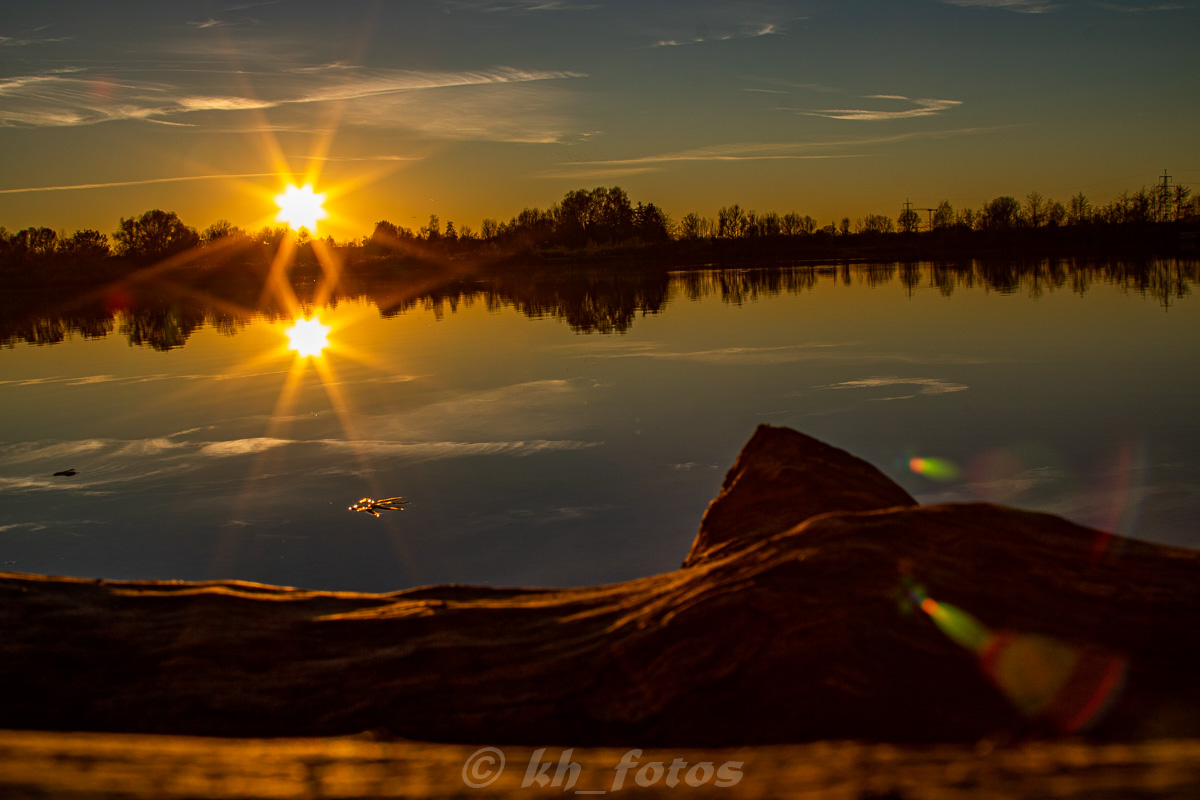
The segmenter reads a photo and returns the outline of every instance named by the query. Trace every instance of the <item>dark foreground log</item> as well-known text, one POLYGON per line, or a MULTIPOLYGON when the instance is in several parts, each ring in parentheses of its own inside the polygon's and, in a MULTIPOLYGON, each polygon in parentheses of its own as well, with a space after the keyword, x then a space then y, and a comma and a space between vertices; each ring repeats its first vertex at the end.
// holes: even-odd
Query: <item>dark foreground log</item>
POLYGON ((835 739, 905 742, 974 742, 982 737, 1085 732, 1092 737, 1130 739, 1200 735, 1200 553, 1117 538, 1055 517, 985 504, 914 506, 907 494, 859 459, 791 431, 764 427, 757 431, 706 515, 702 533, 682 570, 616 585, 560 590, 442 586, 382 595, 313 592, 243 583, 110 582, 11 574, 0 576, 0 727, 236 736, 326 736, 366 732, 421 740, 499 745, 725 746, 835 739))
POLYGON ((1095 745, 1066 741, 1010 744, 906 746, 845 742, 832 742, 711 750, 636 750, 616 792, 617 768, 630 752, 625 748, 571 748, 564 758, 563 748, 496 747, 505 758, 504 770, 495 772, 499 760, 474 767, 480 756, 478 746, 346 739, 210 739, 194 737, 10 732, 0 731, 0 795, 9 800, 250 800, 346 798, 560 798, 587 792, 625 797, 844 800, 1048 800, 1193 800, 1200 795, 1200 740, 1095 745), (555 774, 560 760, 569 766, 555 784, 555 774), (554 764, 536 781, 538 765, 554 764), (725 766, 724 781, 715 773, 725 766))

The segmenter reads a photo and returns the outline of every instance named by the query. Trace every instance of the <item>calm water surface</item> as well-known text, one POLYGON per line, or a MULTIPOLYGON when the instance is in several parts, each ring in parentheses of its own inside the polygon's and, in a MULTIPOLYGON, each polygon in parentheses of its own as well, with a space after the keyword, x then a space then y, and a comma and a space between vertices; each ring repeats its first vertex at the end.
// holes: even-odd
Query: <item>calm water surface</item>
POLYGON ((334 329, 320 358, 299 359, 284 347, 286 323, 252 316, 235 323, 202 325, 164 351, 140 344, 132 314, 117 315, 111 334, 38 347, 18 341, 0 354, 0 569, 108 578, 239 579, 323 589, 385 591, 432 583, 571 585, 610 582, 673 569, 680 563, 727 468, 758 423, 786 424, 873 462, 923 502, 989 500, 1059 513, 1077 521, 1156 541, 1200 547, 1200 311, 1186 281, 1164 293, 1070 277, 1056 289, 1027 274, 1003 290, 968 277, 945 289, 927 265, 904 279, 892 268, 750 273, 674 273, 647 287, 621 285, 620 313, 576 285, 569 304, 496 295, 486 285, 397 305, 360 297, 316 310, 334 329), (376 518, 346 510, 359 497, 407 496, 412 505, 376 518), (947 473, 929 477, 910 470, 912 457, 944 459, 947 473))

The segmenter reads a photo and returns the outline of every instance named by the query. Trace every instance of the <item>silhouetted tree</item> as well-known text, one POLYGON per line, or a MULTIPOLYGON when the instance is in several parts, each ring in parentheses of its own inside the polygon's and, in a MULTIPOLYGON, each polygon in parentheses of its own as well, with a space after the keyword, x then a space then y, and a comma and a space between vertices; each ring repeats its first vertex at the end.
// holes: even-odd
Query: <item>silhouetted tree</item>
POLYGON ((60 240, 57 251, 66 258, 81 261, 99 260, 110 255, 110 249, 107 236, 94 230, 87 229, 77 231, 71 236, 60 240))
POLYGON ((642 241, 652 243, 665 241, 669 239, 671 234, 671 225, 670 220, 666 213, 652 203, 646 204, 639 202, 633 212, 632 224, 634 235, 642 241))
POLYGON ((263 226, 253 238, 253 241, 258 244, 277 248, 288 235, 289 231, 289 227, 277 227, 263 226))
POLYGON ((864 219, 860 220, 856 223, 856 232, 866 234, 875 234, 892 233, 896 231, 892 219, 884 215, 874 214, 869 214, 864 219))
POLYGON ((1045 223, 1045 209, 1046 205, 1043 197, 1038 191, 1032 191, 1027 195, 1023 210, 1022 218, 1025 223, 1031 227, 1036 228, 1042 227, 1045 223))
POLYGON ((53 229, 42 227, 30 227, 17 232, 14 236, 12 242, 12 249, 21 256, 42 259, 48 258, 54 254, 57 248, 58 236, 53 229))
POLYGON ((737 203, 732 206, 724 207, 718 210, 717 225, 717 236, 723 238, 738 238, 745 235, 747 223, 747 216, 737 203))
POLYGON ((1188 201, 1191 194, 1191 189, 1178 183, 1174 188, 1172 196, 1173 214, 1173 219, 1178 220, 1183 219, 1185 215, 1185 211, 1190 203, 1188 201))
POLYGON ((144 213, 140 218, 120 219, 120 228, 113 234, 117 255, 143 259, 162 258, 185 251, 197 245, 200 240, 195 230, 183 224, 175 213, 154 209, 144 213))
POLYGON ((933 212, 931 224, 933 229, 942 229, 949 228, 955 225, 956 219, 954 209, 948 200, 943 200, 938 205, 933 212))
POLYGON ((595 190, 594 194, 599 194, 599 222, 598 239, 610 242, 627 240, 631 236, 633 225, 633 209, 625 191, 618 187, 612 187, 606 191, 602 188, 595 190))
POLYGON ((712 235, 712 223, 696 212, 688 212, 680 221, 678 228, 679 238, 686 240, 693 240, 701 238, 706 238, 712 235))
POLYGON ((901 212, 897 220, 897 226, 902 233, 914 233, 918 231, 920 227, 920 217, 918 212, 910 207, 906 207, 901 212))
POLYGON ((419 230, 419 234, 421 238, 431 242, 440 239, 442 235, 441 231, 440 220, 436 214, 430 214, 428 225, 422 226, 419 230))
POLYGON ((1046 224, 1053 227, 1060 227, 1065 223, 1067 216, 1067 209, 1060 201, 1050 201, 1047 205, 1045 214, 1046 224))
POLYGON ((1072 197, 1067 208, 1067 222, 1071 225, 1081 225, 1091 221, 1092 213, 1092 208, 1090 203, 1081 190, 1079 193, 1072 197))
POLYGON ((1020 205, 1016 199, 1010 196, 1001 196, 985 204, 981 212, 982 227, 987 230, 1010 230, 1018 224, 1020 217, 1020 205))
POLYGON ((245 237, 246 234, 244 230, 234 225, 227 220, 222 219, 213 223, 200 234, 200 241, 205 244, 211 244, 223 239, 231 239, 245 237))

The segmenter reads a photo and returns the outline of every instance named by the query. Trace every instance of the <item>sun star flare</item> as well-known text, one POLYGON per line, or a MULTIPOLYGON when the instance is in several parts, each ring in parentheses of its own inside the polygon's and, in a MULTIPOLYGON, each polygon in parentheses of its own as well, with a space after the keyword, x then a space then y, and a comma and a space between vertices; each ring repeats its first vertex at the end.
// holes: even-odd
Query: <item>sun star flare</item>
POLYGON ((329 219, 329 212, 324 209, 323 205, 327 198, 327 193, 314 193, 312 183, 306 183, 302 188, 289 183, 284 192, 273 198, 280 209, 275 218, 276 222, 287 223, 292 230, 306 229, 311 233, 315 233, 320 220, 329 219))

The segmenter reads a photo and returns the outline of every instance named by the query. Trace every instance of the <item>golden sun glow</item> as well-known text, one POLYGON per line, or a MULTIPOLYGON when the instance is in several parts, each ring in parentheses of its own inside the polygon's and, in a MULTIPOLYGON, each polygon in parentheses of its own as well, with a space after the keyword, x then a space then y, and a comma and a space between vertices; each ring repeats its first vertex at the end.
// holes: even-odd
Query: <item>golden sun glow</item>
POLYGON ((328 338, 331 327, 322 323, 315 315, 312 319, 297 319, 291 327, 287 328, 284 332, 288 339, 288 349, 295 351, 301 357, 320 356, 323 350, 331 345, 328 338))
POLYGON ((289 183, 284 192, 273 199, 280 209, 274 220, 288 224, 294 231, 304 227, 311 233, 315 235, 318 221, 329 218, 329 213, 322 207, 327 197, 326 193, 314 193, 312 183, 306 183, 302 188, 289 183))

